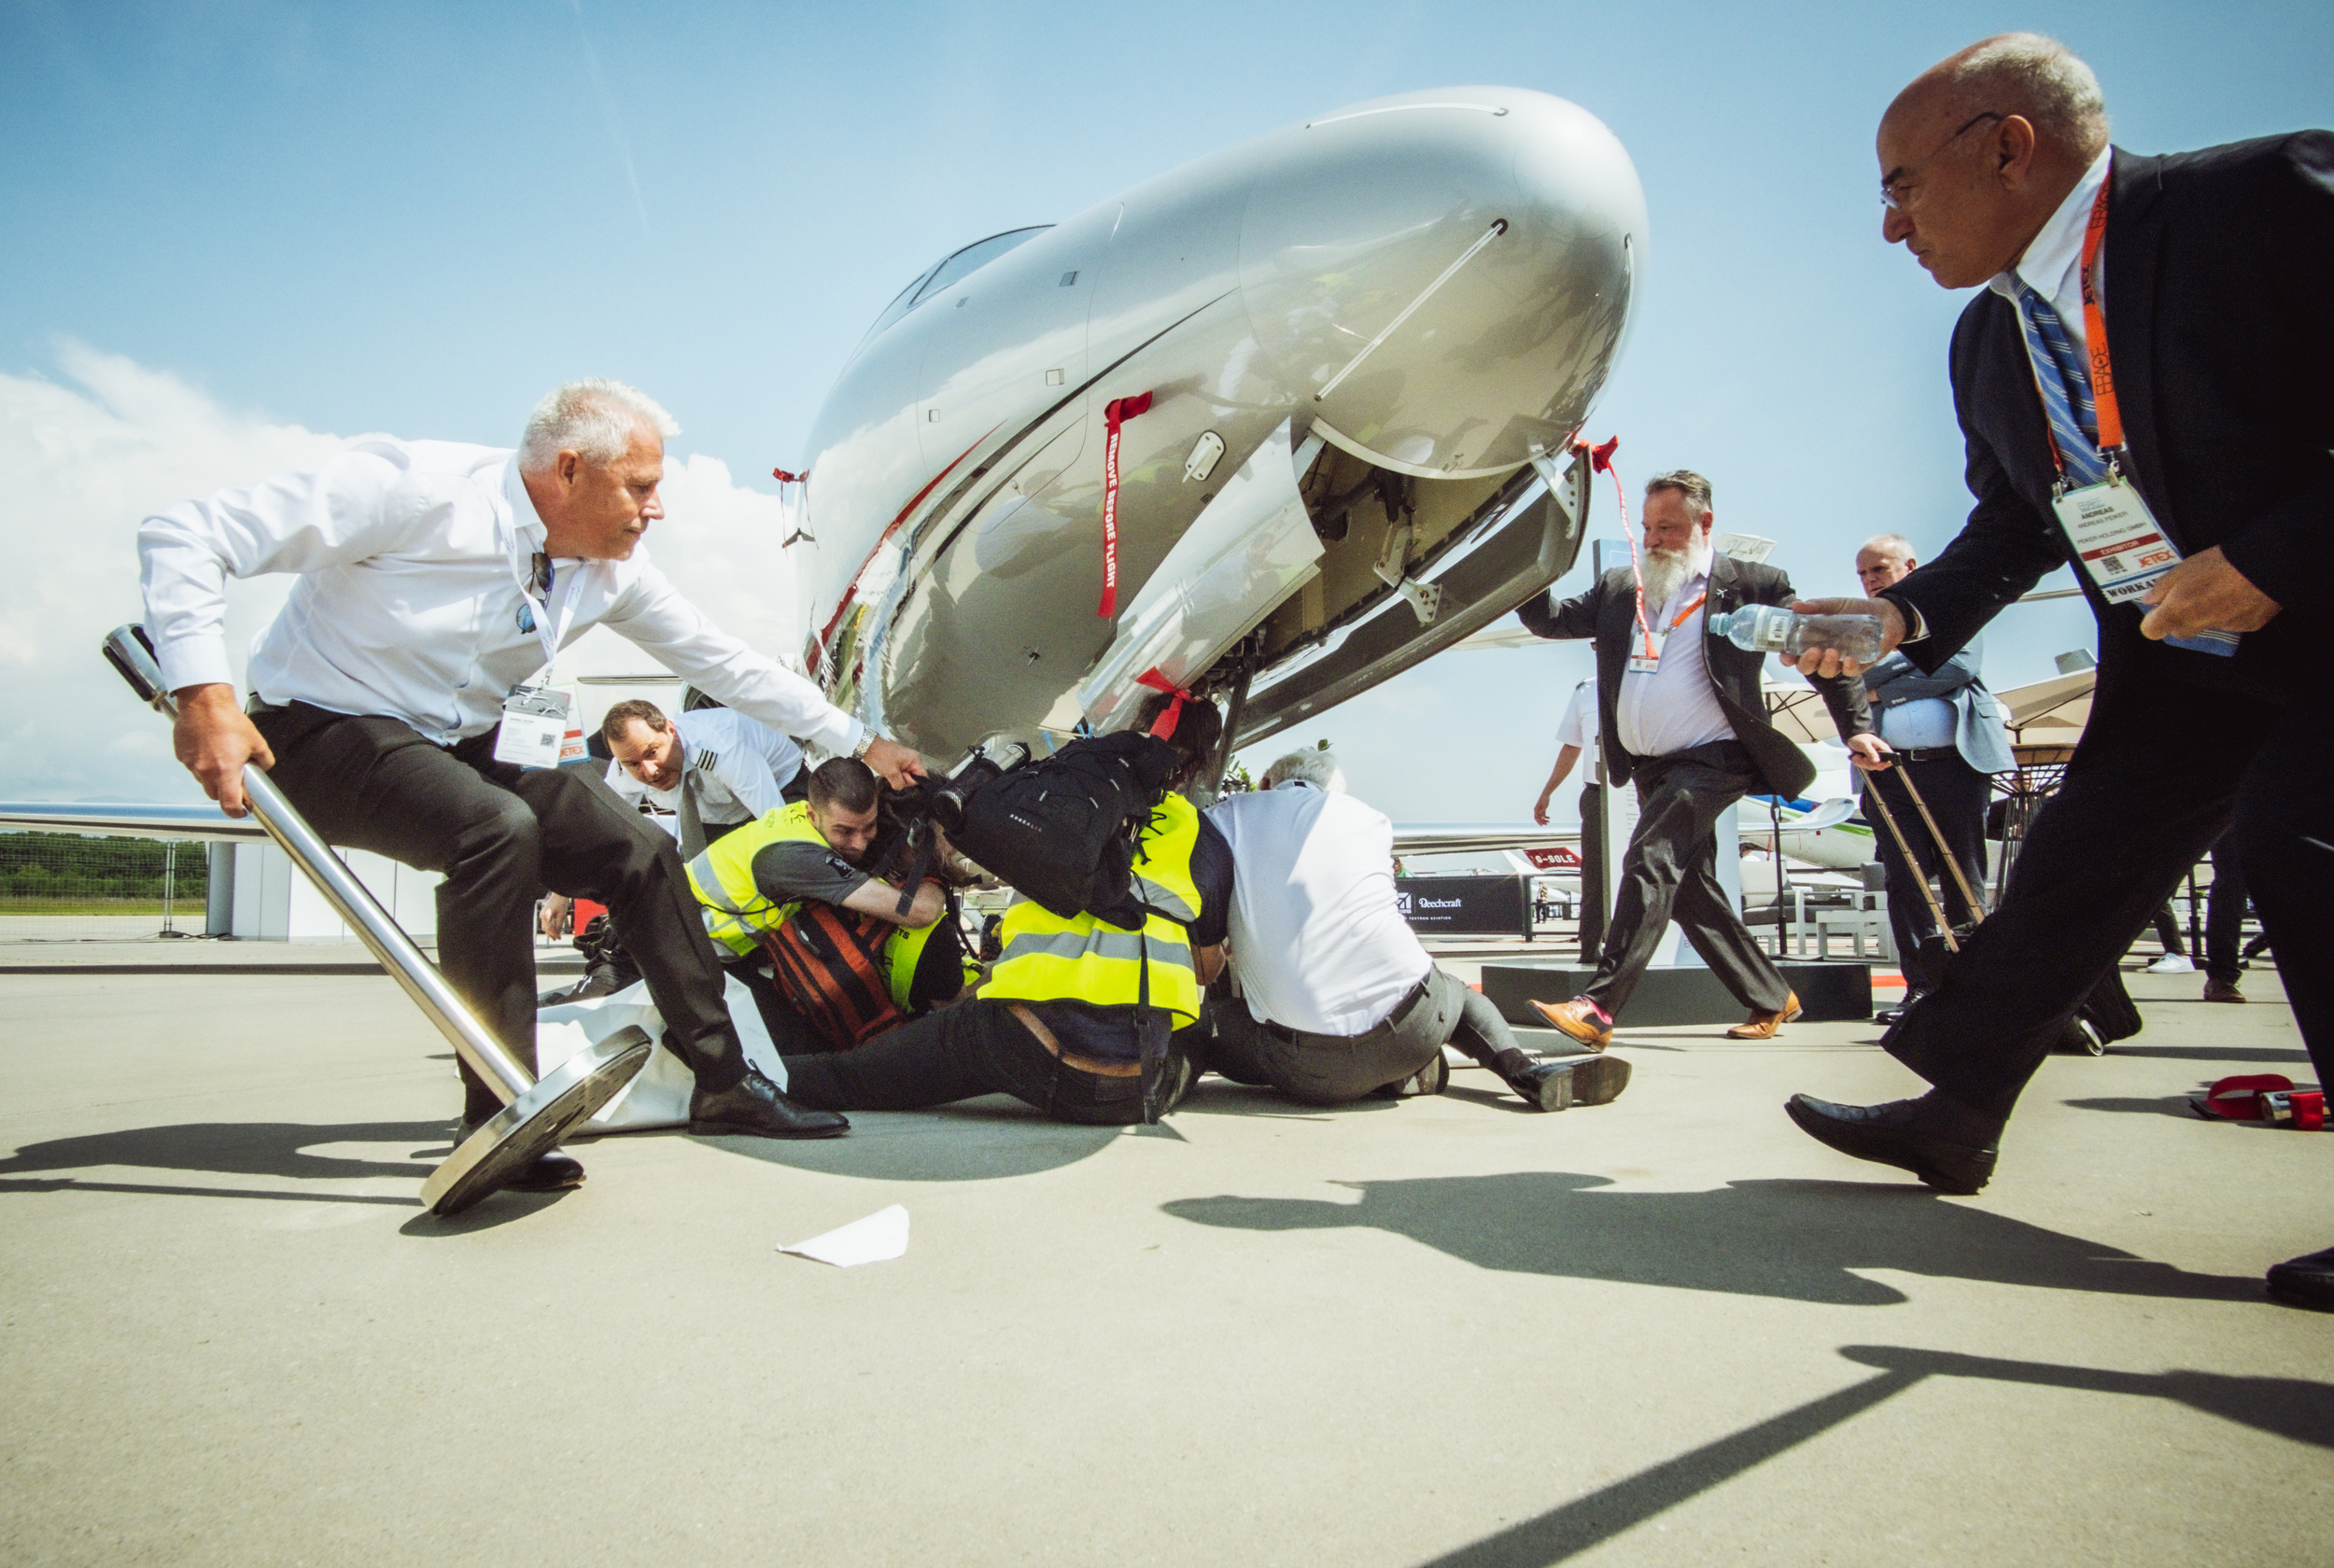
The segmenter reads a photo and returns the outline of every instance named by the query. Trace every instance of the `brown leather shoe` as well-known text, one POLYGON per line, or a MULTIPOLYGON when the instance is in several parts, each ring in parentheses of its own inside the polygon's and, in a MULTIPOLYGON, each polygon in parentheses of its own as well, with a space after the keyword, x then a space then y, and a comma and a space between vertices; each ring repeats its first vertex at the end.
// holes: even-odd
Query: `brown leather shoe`
POLYGON ((1578 998, 1555 1005, 1532 1000, 1530 1006, 1547 1024, 1590 1051, 1603 1051, 1611 1042, 1613 1030, 1594 1003, 1583 998, 1578 998))
POLYGON ((1804 1010, 1799 1000, 1793 992, 1788 994, 1783 1009, 1777 1012, 1753 1011, 1746 1022, 1726 1031, 1726 1038, 1740 1040, 1765 1040, 1776 1038, 1782 1026, 1799 1017, 1804 1010))
POLYGON ((2208 1002, 2244 1003, 2248 1001, 2235 983, 2208 978, 2203 987, 2202 1000, 2208 1002))

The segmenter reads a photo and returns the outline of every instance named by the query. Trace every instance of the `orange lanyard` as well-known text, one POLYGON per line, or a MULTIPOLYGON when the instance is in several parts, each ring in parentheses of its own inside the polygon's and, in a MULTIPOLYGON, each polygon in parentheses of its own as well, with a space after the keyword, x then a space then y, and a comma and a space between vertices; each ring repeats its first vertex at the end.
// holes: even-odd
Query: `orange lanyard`
POLYGON ((2080 261, 2081 294, 2087 332, 2089 374, 2097 424, 2098 444, 2104 452, 2124 446, 2123 431, 2112 371, 2103 312, 2095 284, 2094 265, 2106 231, 2113 168, 2096 196, 2088 219, 2080 261))
MULTIPOLYGON (((2095 264, 2106 230, 2113 168, 2095 199, 2088 220, 2079 265, 2080 292, 2086 327, 2088 365, 2097 429, 2097 444, 2104 455, 2119 451, 2124 444, 2118 400, 2114 383, 2103 312, 2095 282, 2095 264)), ((2059 489, 2066 484, 2063 457, 2046 419, 2046 436, 2060 475, 2059 489)), ((2112 455, 2108 461, 2111 471, 2117 467, 2112 455)))
MULTIPOLYGON (((1665 631, 1665 639, 1703 606, 1707 598, 1707 589, 1680 609, 1665 631)), ((1644 620, 1641 589, 1638 604, 1638 623, 1645 636, 1645 657, 1658 657, 1652 642, 1650 627, 1644 620)))

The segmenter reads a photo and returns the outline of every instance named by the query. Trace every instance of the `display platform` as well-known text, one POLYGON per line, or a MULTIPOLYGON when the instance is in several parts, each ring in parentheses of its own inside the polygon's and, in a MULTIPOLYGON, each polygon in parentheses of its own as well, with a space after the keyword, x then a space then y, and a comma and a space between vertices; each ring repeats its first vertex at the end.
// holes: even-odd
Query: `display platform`
MULTIPOLYGON (((1648 1028, 1741 1022, 1746 1014, 1711 970, 1698 966, 1649 968, 1616 1021, 1616 1026, 1648 1028)), ((1482 991, 1511 1024, 1546 1027, 1527 1004, 1530 1000, 1559 1001, 1578 995, 1594 978, 1594 970, 1556 961, 1484 963, 1482 970, 1482 991)), ((1870 964, 1853 961, 1783 961, 1779 967, 1804 1007, 1805 1022, 1866 1020, 1873 1015, 1870 964)))

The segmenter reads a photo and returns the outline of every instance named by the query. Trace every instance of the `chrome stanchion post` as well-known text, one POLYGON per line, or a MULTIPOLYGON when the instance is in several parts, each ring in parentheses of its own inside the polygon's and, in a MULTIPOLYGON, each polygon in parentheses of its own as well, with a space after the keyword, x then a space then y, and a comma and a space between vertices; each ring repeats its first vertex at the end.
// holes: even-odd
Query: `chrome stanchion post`
POLYGON ((534 1079, 476 1019, 436 969, 260 768, 246 766, 243 782, 252 815, 303 872, 415 1004, 507 1106, 534 1086, 534 1079))
MULTIPOLYGON (((454 1213, 487 1196, 622 1091, 646 1062, 654 1048, 644 1030, 628 1027, 580 1053, 537 1082, 484 1027, 396 922, 260 768, 246 764, 242 779, 252 814, 464 1059, 504 1102, 504 1110, 480 1127, 424 1183, 423 1197, 434 1212, 454 1213)), ((177 707, 140 628, 129 624, 107 635, 103 653, 142 700, 175 721, 177 707)))

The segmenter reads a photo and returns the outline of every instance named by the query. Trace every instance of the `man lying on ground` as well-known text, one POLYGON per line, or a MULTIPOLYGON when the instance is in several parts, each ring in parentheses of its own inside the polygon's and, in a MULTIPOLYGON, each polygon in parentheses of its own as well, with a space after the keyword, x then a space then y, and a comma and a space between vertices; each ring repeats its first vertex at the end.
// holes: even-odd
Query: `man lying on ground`
POLYGON ((781 1054, 819 1051, 851 1043, 831 1037, 822 1004, 838 985, 849 989, 854 945, 865 955, 863 995, 832 999, 859 1021, 850 1031, 855 1035, 954 996, 963 984, 962 946, 945 929, 949 897, 939 881, 922 880, 903 911, 901 888, 873 876, 866 863, 880 829, 880 780, 864 763, 836 757, 810 774, 806 800, 776 809, 719 839, 686 863, 709 933, 725 967, 750 988, 781 1054), (806 933, 785 930, 812 904, 826 905, 849 917, 806 933), (882 1017, 887 998, 897 1015, 882 1017))
MULTIPOLYGON (((1178 791, 1197 780, 1211 761, 1222 723, 1212 703, 1183 702, 1169 740, 1181 761, 1139 841, 1133 870, 1138 896, 1154 910, 1140 927, 1118 928, 1089 914, 1062 917, 1026 898, 1009 907, 1001 927, 1002 955, 976 997, 915 1020, 852 1051, 785 1057, 790 1092, 808 1105, 833 1108, 915 1110, 1002 1091, 1063 1122, 1130 1126, 1143 1116, 1138 1012, 1144 996, 1181 1031, 1197 1022, 1203 986, 1218 972, 1232 880, 1232 857, 1221 835, 1178 791)), ((1188 1084, 1189 1066, 1179 1046, 1170 1046, 1164 1100, 1170 1106, 1188 1084)), ((1163 693, 1142 705, 1133 727, 1151 730, 1175 700, 1163 693)))
POLYGON ((1441 1092, 1448 1080, 1444 1044, 1455 1044, 1540 1111, 1613 1100, 1629 1082, 1629 1063, 1609 1056, 1543 1062, 1524 1050, 1494 1004, 1433 963, 1399 911, 1392 871, 1392 825, 1385 816, 1345 793, 1344 777, 1329 752, 1315 750, 1286 755, 1268 769, 1263 791, 1228 797, 1206 813, 1231 847, 1235 875, 1230 925, 1232 973, 1245 1000, 1220 984, 1208 996, 1209 1024, 1195 1062, 1243 1084, 1272 1085, 1294 1099, 1324 1106, 1380 1096, 1441 1092))

